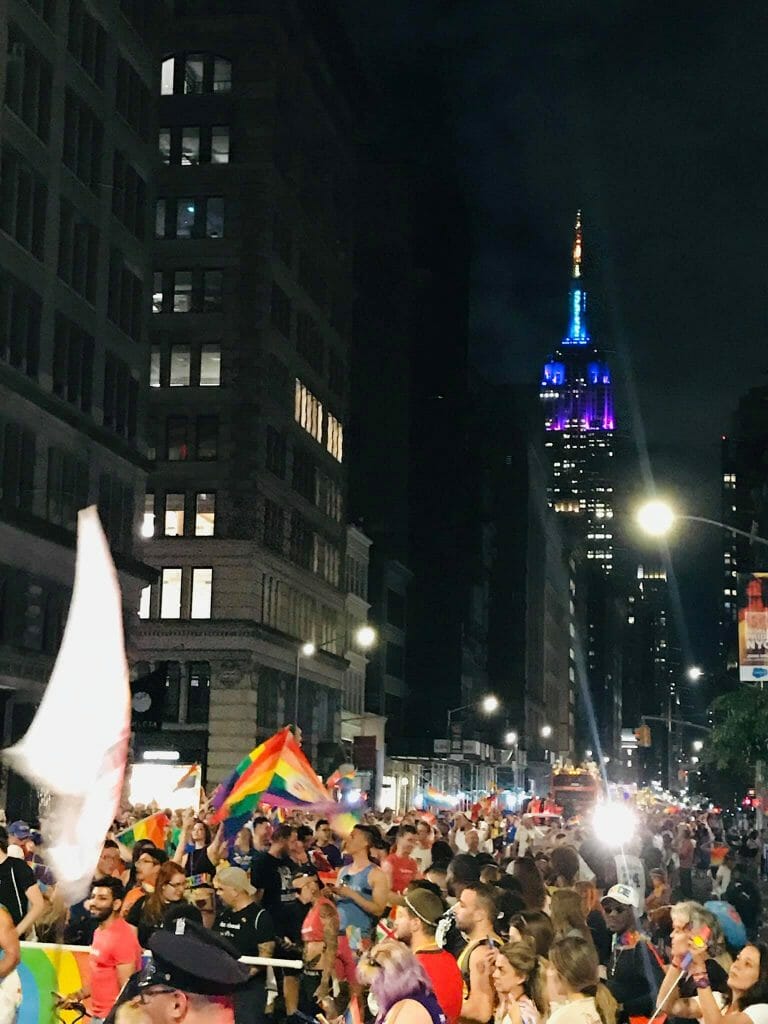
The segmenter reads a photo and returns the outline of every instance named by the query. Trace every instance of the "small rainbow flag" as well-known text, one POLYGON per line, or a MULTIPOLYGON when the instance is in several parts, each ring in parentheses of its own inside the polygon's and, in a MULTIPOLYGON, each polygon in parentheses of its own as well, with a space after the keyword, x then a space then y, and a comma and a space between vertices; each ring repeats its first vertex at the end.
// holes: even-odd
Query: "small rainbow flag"
POLYGON ((441 808, 452 808, 456 806, 457 800, 445 793, 437 790, 434 786, 428 785, 425 790, 425 799, 428 803, 441 808))
POLYGON ((192 789, 196 788, 199 779, 200 767, 199 763, 191 766, 179 780, 174 788, 173 793, 183 789, 192 789))
POLYGON ((227 779, 216 789, 211 799, 211 805, 214 810, 213 823, 219 823, 229 819, 245 818, 261 803, 276 807, 320 807, 324 809, 331 803, 330 796, 296 741, 288 726, 261 744, 242 760, 227 779))
POLYGON ((130 828, 118 834, 115 839, 130 849, 138 840, 150 840, 154 846, 163 850, 165 846, 165 834, 170 822, 167 816, 162 812, 158 812, 138 821, 130 828))
POLYGON ((344 1015, 344 1020, 345 1024, 363 1024, 363 1020, 360 1009, 360 1005, 357 997, 353 996, 349 1003, 344 1015))

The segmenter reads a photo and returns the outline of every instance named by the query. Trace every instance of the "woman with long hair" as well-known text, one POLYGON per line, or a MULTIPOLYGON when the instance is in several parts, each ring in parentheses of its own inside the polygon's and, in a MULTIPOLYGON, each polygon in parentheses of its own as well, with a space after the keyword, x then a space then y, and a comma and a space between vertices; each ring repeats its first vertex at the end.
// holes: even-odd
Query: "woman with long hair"
POLYGON ((254 847, 253 833, 249 827, 242 827, 237 833, 228 857, 229 862, 231 866, 238 867, 250 872, 254 847))
POLYGON ((757 941, 744 947, 733 962, 728 974, 725 1004, 721 1007, 713 993, 707 969, 708 950, 691 942, 692 962, 690 976, 695 985, 703 1024, 722 1024, 722 1017, 730 1017, 729 1024, 768 1024, 768 945, 757 941))
POLYGON ((537 955, 544 958, 548 957, 550 947, 554 938, 554 934, 551 920, 548 915, 543 912, 526 910, 512 917, 509 924, 509 941, 514 942, 529 937, 533 943, 537 955))
POLYGON ((605 985, 599 982, 599 966, 597 954, 593 944, 580 937, 574 936, 561 939, 551 946, 547 971, 548 993, 551 1004, 555 1004, 547 1024, 615 1024, 617 1003, 605 985))
POLYGON ((357 980, 368 989, 376 1008, 375 1024, 439 1024, 445 1024, 446 1018, 437 1000, 426 972, 410 949, 403 944, 391 939, 386 939, 373 947, 368 954, 364 954, 358 965, 357 980))
POLYGON ((178 864, 172 860, 160 865, 154 892, 139 899, 134 903, 126 917, 127 922, 137 928, 139 941, 142 948, 146 948, 149 938, 155 930, 161 927, 167 910, 170 904, 180 901, 185 897, 186 877, 178 864))
POLYGON ((540 959, 536 954, 533 945, 530 941, 506 943, 497 953, 493 964, 492 979, 498 1002, 495 1018, 496 1024, 539 1024, 546 1016, 548 1010, 543 972, 540 959))
POLYGON ((555 941, 568 936, 578 935, 589 942, 593 942, 591 934, 582 910, 582 903, 580 894, 574 889, 557 889, 551 895, 551 918, 555 941))
POLYGON ((513 863, 511 874, 519 880, 522 890, 522 895, 528 910, 535 911, 544 911, 547 894, 543 879, 532 858, 528 857, 518 857, 513 863))

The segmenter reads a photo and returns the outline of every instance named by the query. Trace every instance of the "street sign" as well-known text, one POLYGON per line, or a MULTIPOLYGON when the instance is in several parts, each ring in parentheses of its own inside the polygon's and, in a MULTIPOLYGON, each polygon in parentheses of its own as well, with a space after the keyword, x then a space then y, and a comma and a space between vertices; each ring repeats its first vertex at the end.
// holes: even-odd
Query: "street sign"
POLYGON ((446 739, 435 739, 433 742, 433 751, 437 754, 446 754, 450 752, 450 741, 446 739))

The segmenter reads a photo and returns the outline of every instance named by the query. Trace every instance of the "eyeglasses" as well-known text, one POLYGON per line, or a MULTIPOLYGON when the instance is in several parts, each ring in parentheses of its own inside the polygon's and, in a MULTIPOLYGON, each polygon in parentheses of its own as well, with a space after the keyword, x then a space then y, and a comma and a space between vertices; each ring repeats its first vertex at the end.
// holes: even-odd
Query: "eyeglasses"
POLYGON ((178 990, 173 988, 161 986, 140 990, 135 998, 140 1005, 147 1005, 150 998, 160 994, 171 994, 178 990))
POLYGON ((182 881, 178 882, 166 882, 165 885, 176 890, 180 890, 186 888, 186 878, 182 881))

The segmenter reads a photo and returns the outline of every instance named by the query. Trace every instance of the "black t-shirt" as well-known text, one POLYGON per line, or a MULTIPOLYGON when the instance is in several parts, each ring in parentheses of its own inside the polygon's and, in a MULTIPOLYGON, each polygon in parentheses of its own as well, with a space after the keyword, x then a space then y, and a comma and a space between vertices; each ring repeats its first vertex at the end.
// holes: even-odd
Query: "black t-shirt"
POLYGON ((138 898, 124 918, 128 923, 137 928, 138 935, 138 939, 142 949, 146 949, 150 938, 155 931, 162 926, 161 922, 149 921, 146 916, 145 907, 147 896, 145 895, 138 898))
MULTIPOLYGON (((711 989, 714 991, 725 994, 728 992, 727 983, 728 973, 715 959, 708 959, 706 962, 706 971, 711 989)), ((689 999, 694 998, 699 994, 694 980, 689 977, 685 977, 679 984, 678 990, 681 997, 689 999)))
POLYGON ((28 907, 27 890, 36 883, 35 875, 31 868, 20 858, 8 856, 0 866, 0 902, 8 911, 13 920, 14 925, 18 925, 27 912, 28 907))
POLYGON ((295 926, 294 906, 298 901, 298 897, 292 886, 292 880, 297 866, 288 858, 277 859, 268 852, 255 852, 252 859, 251 876, 252 885, 263 892, 261 904, 271 917, 278 935, 294 938, 295 926))
POLYGON ((216 873, 216 868, 209 858, 207 847, 200 849, 196 849, 193 845, 186 848, 187 857, 185 867, 185 874, 188 876, 203 874, 213 878, 216 873))
POLYGON ((214 927, 217 934, 230 941, 237 950, 240 956, 259 956, 259 944, 275 940, 275 929, 271 916, 265 908, 254 902, 237 911, 228 908, 224 909, 218 917, 214 927))

